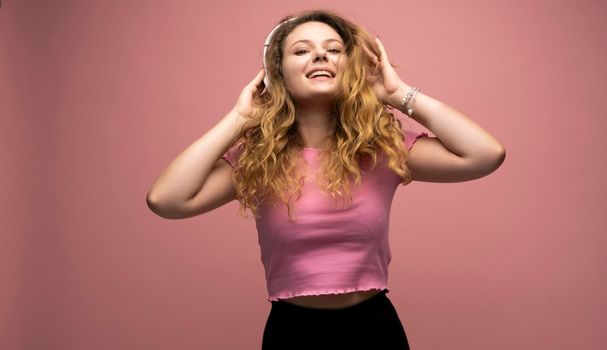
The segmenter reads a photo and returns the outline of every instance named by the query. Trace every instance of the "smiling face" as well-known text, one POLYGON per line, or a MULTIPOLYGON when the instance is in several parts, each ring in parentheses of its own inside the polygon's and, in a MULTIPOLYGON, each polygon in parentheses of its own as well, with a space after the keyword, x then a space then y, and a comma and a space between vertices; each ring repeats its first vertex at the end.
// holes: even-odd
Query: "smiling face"
POLYGON ((321 22, 306 22, 296 27, 285 39, 283 49, 282 71, 287 89, 294 100, 300 102, 306 101, 311 102, 318 102, 322 100, 330 100, 334 98, 342 75, 348 59, 343 40, 331 26, 321 22), (315 74, 310 76, 310 72, 315 74))

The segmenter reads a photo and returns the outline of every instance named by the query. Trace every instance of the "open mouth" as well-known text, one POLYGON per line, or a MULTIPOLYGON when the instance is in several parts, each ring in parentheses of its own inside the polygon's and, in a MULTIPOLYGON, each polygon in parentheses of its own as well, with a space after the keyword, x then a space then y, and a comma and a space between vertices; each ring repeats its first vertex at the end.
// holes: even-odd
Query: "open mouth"
POLYGON ((311 80, 328 80, 333 78, 334 77, 333 73, 330 72, 325 70, 319 70, 310 73, 306 75, 307 78, 311 80))

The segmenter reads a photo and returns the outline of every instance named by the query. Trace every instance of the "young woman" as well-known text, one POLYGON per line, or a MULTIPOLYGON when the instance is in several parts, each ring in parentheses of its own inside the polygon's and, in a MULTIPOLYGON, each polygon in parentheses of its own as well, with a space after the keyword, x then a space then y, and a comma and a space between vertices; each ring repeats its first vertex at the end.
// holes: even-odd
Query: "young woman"
POLYGON ((433 182, 462 182, 486 176, 498 168, 505 158, 505 149, 493 136, 459 112, 402 81, 393 67, 379 38, 372 38, 364 29, 331 11, 309 11, 284 18, 268 37, 264 54, 264 69, 245 87, 231 111, 216 125, 182 152, 160 175, 148 193, 147 202, 152 211, 165 218, 185 218, 208 212, 235 199, 239 200, 241 214, 249 208, 255 215, 271 308, 264 331, 262 349, 409 349, 404 327, 386 294, 388 265, 391 257, 388 241, 388 226, 390 207, 396 188, 413 180, 433 182), (410 131, 403 126, 409 117, 433 131, 436 137, 410 131), (405 116, 392 114, 393 109, 399 109, 405 116))

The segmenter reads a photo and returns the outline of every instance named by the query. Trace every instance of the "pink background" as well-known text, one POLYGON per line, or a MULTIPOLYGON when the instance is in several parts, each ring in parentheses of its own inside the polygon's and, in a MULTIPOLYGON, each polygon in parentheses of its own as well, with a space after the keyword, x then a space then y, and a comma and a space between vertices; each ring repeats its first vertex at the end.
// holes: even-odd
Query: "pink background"
POLYGON ((184 148, 207 131, 232 107, 242 88, 259 70, 263 40, 279 19, 288 13, 319 6, 334 9, 379 35, 404 81, 468 115, 503 143, 508 153, 504 164, 490 176, 471 182, 446 184, 416 182, 397 190, 391 217, 391 245, 393 253, 388 295, 398 310, 413 350, 602 349, 607 341, 606 225, 605 104, 607 3, 599 1, 305 1, 186 1, 64 0, 60 1, 4 0, 0 12, 0 87, 2 194, 0 250, 0 349, 258 349, 269 309, 254 220, 238 218, 236 201, 207 214, 186 220, 165 220, 151 213, 144 199, 157 174, 184 148))

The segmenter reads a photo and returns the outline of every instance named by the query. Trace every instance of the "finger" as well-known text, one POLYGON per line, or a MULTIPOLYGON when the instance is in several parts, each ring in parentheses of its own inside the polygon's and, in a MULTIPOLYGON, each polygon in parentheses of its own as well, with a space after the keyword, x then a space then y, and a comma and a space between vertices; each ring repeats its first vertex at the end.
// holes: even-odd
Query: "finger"
POLYGON ((257 86, 262 81, 264 76, 265 76, 265 69, 262 68, 258 73, 251 83, 252 83, 253 86, 257 86))
POLYGON ((387 63, 389 63, 388 57, 384 47, 379 38, 380 37, 376 37, 375 40, 381 55, 380 57, 380 61, 384 61, 387 63))
POLYGON ((375 64, 379 63, 379 60, 377 56, 365 45, 363 45, 364 52, 365 52, 370 64, 375 64))
POLYGON ((259 80, 258 83, 258 91, 260 91, 259 96, 263 96, 267 91, 267 87, 265 83, 264 78, 266 74, 266 72, 265 68, 262 68, 260 73, 258 75, 259 80))
POLYGON ((251 93, 255 94, 265 89, 265 85, 263 79, 264 75, 265 75, 263 71, 260 71, 254 79, 255 80, 251 81, 248 87, 251 93))

